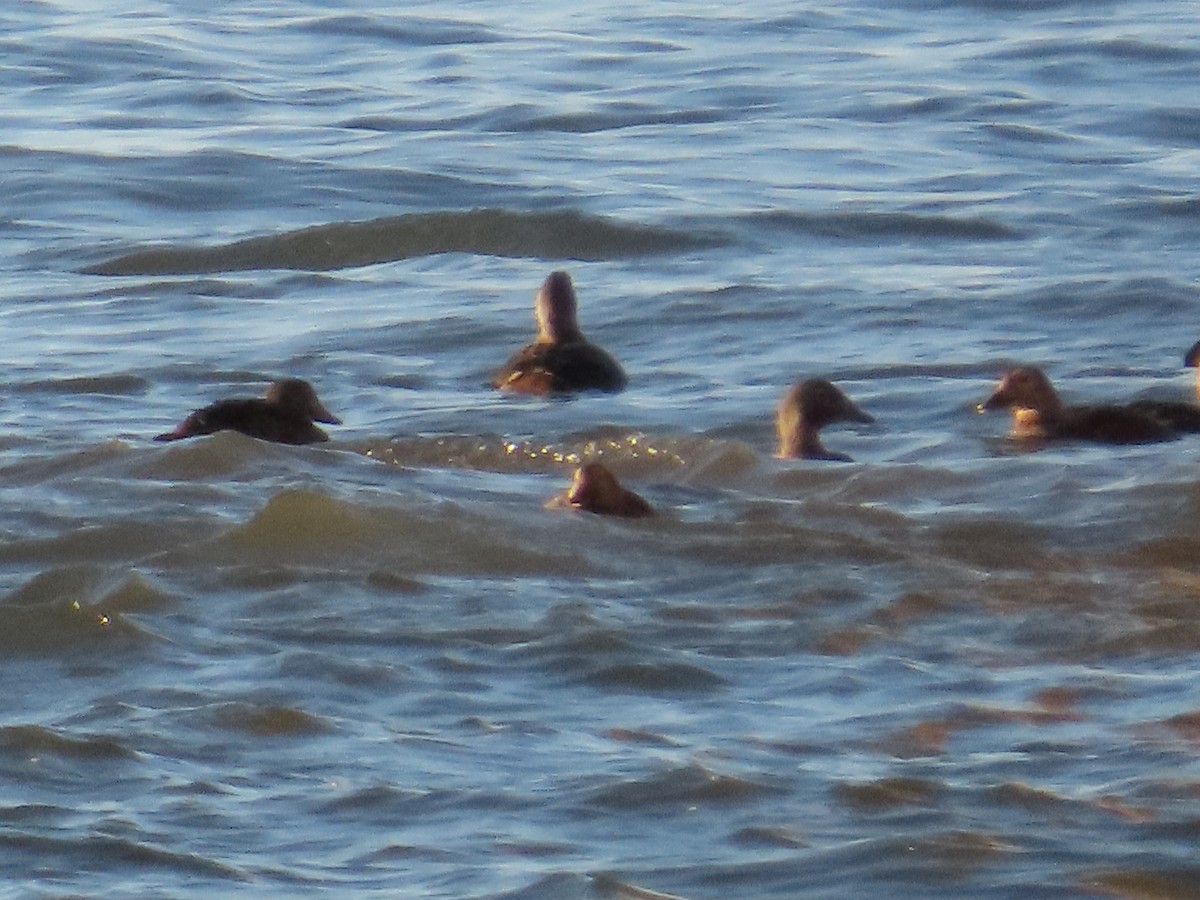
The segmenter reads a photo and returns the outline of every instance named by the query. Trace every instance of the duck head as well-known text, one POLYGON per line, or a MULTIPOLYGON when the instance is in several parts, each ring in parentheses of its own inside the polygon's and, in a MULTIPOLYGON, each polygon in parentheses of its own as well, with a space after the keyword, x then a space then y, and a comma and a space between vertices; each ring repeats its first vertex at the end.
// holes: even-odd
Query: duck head
POLYGON ((289 411, 297 413, 313 421, 331 424, 341 424, 341 420, 328 411, 319 399, 311 384, 301 379, 290 378, 276 381, 269 388, 265 397, 267 401, 289 411))
POLYGON ((849 459, 839 454, 832 454, 819 443, 819 430, 826 425, 842 421, 866 423, 874 423, 874 418, 862 410, 831 382, 823 379, 805 379, 795 384, 785 393, 776 410, 776 424, 779 441, 778 456, 783 457, 797 457, 839 459, 849 459))
POLYGON ((555 343, 583 339, 577 323, 577 297, 569 274, 564 271, 555 271, 546 277, 535 297, 535 315, 538 327, 538 341, 544 343, 555 343))

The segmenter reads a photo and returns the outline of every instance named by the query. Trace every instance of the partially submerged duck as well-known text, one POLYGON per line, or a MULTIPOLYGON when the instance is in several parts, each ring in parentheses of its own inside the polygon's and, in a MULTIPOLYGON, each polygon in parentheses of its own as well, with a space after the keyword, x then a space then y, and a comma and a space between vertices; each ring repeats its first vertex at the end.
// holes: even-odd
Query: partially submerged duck
MULTIPOLYGON (((1191 402, 1151 399, 1133 401, 1129 406, 1151 416, 1166 426, 1176 431, 1185 432, 1200 432, 1200 407, 1191 402)), ((1200 341, 1189 349, 1184 358, 1184 366, 1197 368, 1197 382, 1196 389, 1200 393, 1200 341)))
POLYGON ((871 423, 876 420, 856 405, 832 382, 822 379, 805 379, 794 384, 779 402, 776 412, 776 426, 779 441, 777 455, 784 458, 803 458, 836 461, 851 461, 850 456, 827 450, 820 441, 820 428, 836 422, 852 422, 871 423))
POLYGON ((318 398, 314 389, 308 382, 298 379, 283 379, 273 383, 262 399, 228 399, 219 401, 192 413, 172 431, 156 436, 156 441, 171 441, 229 430, 271 442, 298 445, 327 441, 329 437, 313 423, 341 424, 341 420, 328 411, 318 398))
POLYGON ((1112 404, 1073 406, 1064 405, 1045 373, 1035 366, 1023 366, 1007 371, 994 391, 978 408, 980 412, 1002 408, 1012 409, 1013 415, 1012 436, 1017 438, 1074 439, 1119 444, 1145 443, 1173 439, 1177 432, 1154 416, 1131 405, 1112 404))
POLYGON ((514 354, 493 377, 492 385, 502 390, 537 395, 568 393, 589 390, 615 392, 624 389, 628 379, 618 362, 608 353, 585 338, 577 324, 577 299, 570 276, 566 271, 554 271, 544 281, 535 297, 535 314, 538 330, 535 340, 514 354))
POLYGON ((601 463, 591 462, 576 468, 571 485, 565 492, 548 501, 547 507, 566 507, 580 509, 598 514, 634 518, 646 517, 653 514, 653 509, 644 498, 622 486, 610 469, 601 463))

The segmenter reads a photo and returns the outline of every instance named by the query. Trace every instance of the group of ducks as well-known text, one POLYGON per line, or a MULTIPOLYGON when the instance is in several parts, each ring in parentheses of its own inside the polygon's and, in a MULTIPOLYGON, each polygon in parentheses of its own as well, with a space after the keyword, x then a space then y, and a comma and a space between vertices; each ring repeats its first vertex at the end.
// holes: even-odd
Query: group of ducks
MULTIPOLYGON (((1182 432, 1200 432, 1200 407, 1183 401, 1141 400, 1126 404, 1071 406, 1063 404, 1046 374, 1036 367, 1024 366, 1007 371, 994 391, 978 408, 980 412, 1001 408, 1012 409, 1014 438, 1076 439, 1115 443, 1139 443, 1172 439, 1182 432)), ((538 331, 534 341, 517 351, 494 376, 491 385, 503 391, 535 395, 559 395, 591 390, 614 392, 623 390, 629 380, 619 363, 605 350, 587 340, 577 324, 577 298, 569 273, 555 270, 544 280, 534 299, 538 331)), ((308 382, 292 378, 275 381, 262 399, 225 399, 191 413, 173 430, 154 438, 166 442, 230 429, 266 441, 299 445, 329 440, 327 434, 314 423, 342 424, 325 406, 308 382)), ((873 423, 873 419, 827 379, 804 379, 791 386, 776 407, 778 457, 849 461, 849 456, 827 450, 820 441, 821 428, 837 422, 873 423)), ((627 517, 644 517, 654 512, 645 499, 623 487, 606 465, 594 462, 579 466, 568 489, 547 504, 627 517)), ((1185 355, 1185 366, 1200 365, 1200 341, 1185 355)))

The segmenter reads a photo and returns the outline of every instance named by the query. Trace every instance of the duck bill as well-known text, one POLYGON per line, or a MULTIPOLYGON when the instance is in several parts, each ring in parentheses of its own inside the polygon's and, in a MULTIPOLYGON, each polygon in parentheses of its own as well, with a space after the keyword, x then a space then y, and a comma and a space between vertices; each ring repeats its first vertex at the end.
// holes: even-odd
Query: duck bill
POLYGON ((343 424, 341 419, 333 415, 322 403, 317 402, 311 412, 313 421, 327 424, 338 425, 343 424))
POLYGON ((847 420, 866 424, 872 424, 876 421, 874 417, 864 411, 852 402, 845 411, 845 416, 847 420))
POLYGON ((976 411, 981 414, 993 410, 1007 408, 1010 404, 1010 400, 1002 389, 997 389, 984 401, 976 405, 976 411))

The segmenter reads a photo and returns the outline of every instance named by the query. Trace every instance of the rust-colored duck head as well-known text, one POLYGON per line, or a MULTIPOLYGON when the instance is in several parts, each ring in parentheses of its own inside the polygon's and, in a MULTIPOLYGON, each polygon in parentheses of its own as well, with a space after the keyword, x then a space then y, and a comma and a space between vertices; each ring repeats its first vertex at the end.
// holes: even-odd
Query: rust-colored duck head
POLYGON ((599 514, 634 518, 652 515, 654 510, 644 498, 622 486, 610 469, 601 463, 591 462, 580 466, 574 473, 572 483, 565 493, 551 501, 551 505, 566 506, 599 514))

